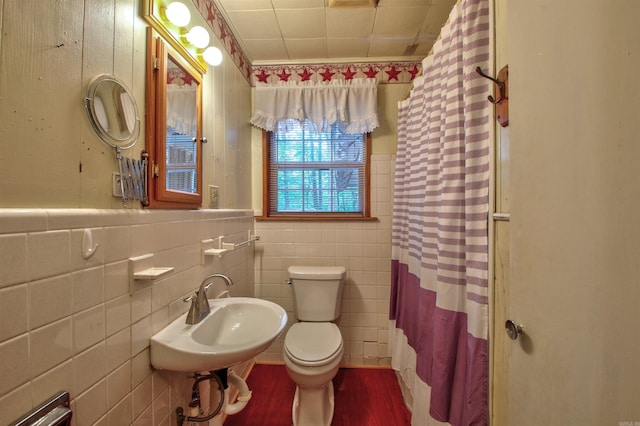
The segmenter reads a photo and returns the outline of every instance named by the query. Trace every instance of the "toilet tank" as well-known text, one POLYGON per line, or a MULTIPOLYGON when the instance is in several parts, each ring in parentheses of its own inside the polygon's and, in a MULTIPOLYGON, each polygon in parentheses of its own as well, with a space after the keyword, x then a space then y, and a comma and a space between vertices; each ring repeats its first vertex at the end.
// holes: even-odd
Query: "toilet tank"
POLYGON ((339 266, 290 266, 288 272, 293 288, 296 316, 299 321, 322 322, 335 320, 340 316, 343 288, 343 279, 346 273, 346 268, 339 266))

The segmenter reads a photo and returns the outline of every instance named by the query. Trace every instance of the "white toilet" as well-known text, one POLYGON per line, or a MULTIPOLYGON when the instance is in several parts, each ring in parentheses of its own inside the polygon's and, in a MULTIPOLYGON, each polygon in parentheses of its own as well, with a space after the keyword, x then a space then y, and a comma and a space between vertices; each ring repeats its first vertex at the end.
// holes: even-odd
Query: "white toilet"
POLYGON ((287 373, 297 385, 292 408, 293 426, 330 426, 334 411, 334 392, 332 380, 336 375, 344 352, 342 336, 337 325, 332 322, 340 316, 344 276, 346 272, 345 267, 325 267, 291 266, 288 271, 293 290, 296 316, 299 322, 292 325, 287 332, 284 341, 283 356, 287 373))

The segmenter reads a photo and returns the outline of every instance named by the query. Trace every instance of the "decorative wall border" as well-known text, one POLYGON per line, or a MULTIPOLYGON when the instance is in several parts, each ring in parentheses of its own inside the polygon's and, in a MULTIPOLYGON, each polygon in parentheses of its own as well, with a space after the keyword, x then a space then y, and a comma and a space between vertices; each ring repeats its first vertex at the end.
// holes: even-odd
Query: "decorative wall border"
POLYGON ((247 57, 240 47, 240 45, 221 12, 212 0, 192 0, 195 6, 199 11, 209 26, 215 36, 221 43, 228 54, 232 59, 241 72, 244 77, 251 83, 252 67, 247 57))
POLYGON ((355 78, 372 78, 383 84, 396 83, 409 83, 420 73, 421 62, 410 62, 368 63, 347 63, 333 64, 299 65, 253 66, 252 79, 252 86, 263 83, 273 83, 281 81, 305 81, 322 82, 336 80, 351 80, 355 78))
POLYGON ((192 0, 214 34, 251 86, 282 81, 310 81, 317 82, 337 80, 350 80, 356 78, 375 78, 380 84, 409 83, 421 72, 421 61, 409 61, 346 63, 336 63, 301 65, 259 65, 253 66, 244 52, 223 15, 212 0, 192 0))

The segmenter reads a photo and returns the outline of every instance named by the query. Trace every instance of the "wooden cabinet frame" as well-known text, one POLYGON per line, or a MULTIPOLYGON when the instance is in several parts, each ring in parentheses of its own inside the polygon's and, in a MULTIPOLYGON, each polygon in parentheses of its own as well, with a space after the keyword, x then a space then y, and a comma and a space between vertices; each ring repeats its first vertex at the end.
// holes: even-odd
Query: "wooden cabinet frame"
POLYGON ((149 28, 147 33, 146 94, 146 148, 149 154, 148 180, 149 184, 149 208, 200 208, 202 204, 202 144, 205 140, 202 134, 202 74, 192 66, 166 42, 162 38, 154 36, 153 30, 149 28), (197 123, 196 146, 196 188, 195 193, 167 189, 167 160, 166 149, 167 109, 167 64, 169 58, 191 77, 199 85, 196 94, 196 116, 197 123))

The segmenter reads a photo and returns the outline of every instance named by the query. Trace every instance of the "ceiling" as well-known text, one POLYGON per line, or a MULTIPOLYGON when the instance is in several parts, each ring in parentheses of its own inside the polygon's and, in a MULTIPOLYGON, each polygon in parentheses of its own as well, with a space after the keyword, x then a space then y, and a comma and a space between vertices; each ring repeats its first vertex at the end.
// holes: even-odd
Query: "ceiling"
POLYGON ((240 46, 253 65, 321 62, 329 59, 335 62, 361 60, 371 61, 418 60, 427 56, 450 12, 457 0, 378 0, 377 6, 345 7, 329 7, 328 3, 336 0, 214 0, 237 39, 240 46))

